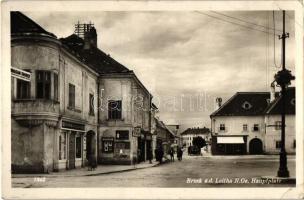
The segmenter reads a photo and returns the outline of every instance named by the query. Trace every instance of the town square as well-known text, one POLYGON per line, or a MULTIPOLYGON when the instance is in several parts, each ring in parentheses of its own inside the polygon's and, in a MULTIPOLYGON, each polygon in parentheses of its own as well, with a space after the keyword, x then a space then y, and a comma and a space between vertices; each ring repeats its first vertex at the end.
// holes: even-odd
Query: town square
POLYGON ((182 11, 177 12, 155 11, 143 11, 63 12, 48 12, 10 11, 11 57, 11 166, 12 187, 17 188, 141 187, 188 188, 221 187, 296 187, 296 93, 294 12, 282 10, 270 11, 182 11))

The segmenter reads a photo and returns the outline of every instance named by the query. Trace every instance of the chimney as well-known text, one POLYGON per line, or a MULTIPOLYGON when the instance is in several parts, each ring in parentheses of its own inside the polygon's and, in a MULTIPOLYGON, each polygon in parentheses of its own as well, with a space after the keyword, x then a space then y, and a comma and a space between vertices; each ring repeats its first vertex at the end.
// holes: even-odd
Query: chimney
POLYGON ((97 47, 97 36, 96 29, 94 27, 90 27, 85 33, 84 31, 84 49, 91 49, 93 47, 97 47))
POLYGON ((270 103, 274 101, 272 100, 275 100, 275 85, 274 80, 271 84, 270 93, 270 103))
POLYGON ((217 110, 221 107, 222 103, 222 98, 218 97, 216 99, 216 110, 217 110))

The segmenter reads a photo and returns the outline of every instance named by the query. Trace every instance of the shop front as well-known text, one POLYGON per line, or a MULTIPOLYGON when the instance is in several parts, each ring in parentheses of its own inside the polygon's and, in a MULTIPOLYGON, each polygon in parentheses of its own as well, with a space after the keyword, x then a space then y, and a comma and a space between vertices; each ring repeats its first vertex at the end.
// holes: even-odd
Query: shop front
POLYGON ((212 154, 215 155, 242 155, 247 153, 247 136, 213 136, 212 139, 212 154))
POLYGON ((59 153, 58 161, 58 170, 68 169, 72 169, 82 167, 86 165, 86 150, 87 146, 86 143, 85 124, 62 120, 60 133, 58 139, 58 155, 59 153))

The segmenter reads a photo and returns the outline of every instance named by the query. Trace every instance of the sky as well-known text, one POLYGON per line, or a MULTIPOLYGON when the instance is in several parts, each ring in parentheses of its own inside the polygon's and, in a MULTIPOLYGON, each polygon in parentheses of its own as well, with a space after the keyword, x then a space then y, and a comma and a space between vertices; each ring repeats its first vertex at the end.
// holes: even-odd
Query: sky
MULTIPOLYGON (((190 127, 210 127, 210 115, 215 109, 215 97, 221 97, 224 102, 237 92, 242 91, 269 91, 274 74, 280 66, 281 60, 281 40, 273 36, 273 11, 214 12, 210 11, 195 12, 197 11, 187 12, 166 11, 160 12, 101 12, 23 12, 48 31, 54 33, 58 38, 70 36, 74 31, 74 26, 77 22, 84 23, 94 23, 98 37, 98 47, 116 60, 135 72, 139 79, 153 95, 154 102, 159 108, 158 116, 167 124, 180 124, 183 129, 190 127), (251 27, 249 28, 229 23, 227 21, 251 27), (270 32, 270 34, 250 29, 252 28, 270 32), (239 20, 245 21, 251 23, 244 23, 239 20)), ((286 42, 286 67, 294 72, 294 56, 295 52, 294 35, 294 12, 287 12, 286 19, 286 30, 290 35, 286 42)), ((282 12, 275 11, 275 26, 279 34, 282 29, 282 12)))

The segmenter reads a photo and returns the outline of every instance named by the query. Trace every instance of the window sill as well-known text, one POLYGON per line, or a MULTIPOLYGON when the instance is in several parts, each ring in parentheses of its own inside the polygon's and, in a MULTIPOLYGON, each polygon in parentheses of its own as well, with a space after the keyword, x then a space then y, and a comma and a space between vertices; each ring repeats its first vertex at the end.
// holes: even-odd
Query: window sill
POLYGON ((123 117, 122 119, 107 119, 107 121, 125 121, 123 117))
POLYGON ((82 113, 80 112, 82 111, 74 107, 68 106, 67 109, 78 113, 82 113))
POLYGON ((56 100, 48 99, 36 99, 31 98, 27 99, 15 99, 12 101, 17 103, 20 102, 36 102, 34 101, 39 102, 50 102, 55 104, 59 104, 60 102, 56 100))

